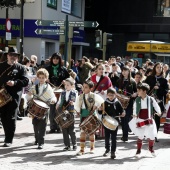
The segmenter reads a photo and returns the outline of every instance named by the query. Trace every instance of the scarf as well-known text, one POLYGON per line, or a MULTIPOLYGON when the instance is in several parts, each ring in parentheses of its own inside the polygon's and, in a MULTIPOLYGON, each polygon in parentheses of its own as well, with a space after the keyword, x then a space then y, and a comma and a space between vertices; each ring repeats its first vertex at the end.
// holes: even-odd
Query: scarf
POLYGON ((52 65, 53 72, 54 76, 56 76, 57 77, 59 65, 52 65))

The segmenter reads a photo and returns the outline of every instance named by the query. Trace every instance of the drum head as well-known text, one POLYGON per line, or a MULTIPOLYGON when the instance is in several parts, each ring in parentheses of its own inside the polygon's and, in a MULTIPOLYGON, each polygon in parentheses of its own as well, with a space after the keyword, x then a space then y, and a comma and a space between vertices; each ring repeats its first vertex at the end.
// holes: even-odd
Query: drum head
POLYGON ((103 118, 102 122, 105 127, 111 130, 115 130, 118 125, 118 121, 117 120, 113 118, 108 115, 107 115, 103 118))
POLYGON ((39 107, 40 106, 44 108, 47 108, 48 110, 49 107, 46 103, 36 99, 33 100, 35 104, 36 103, 39 107))
POLYGON ((107 115, 106 117, 105 115, 105 119, 108 123, 113 124, 116 126, 118 126, 118 121, 115 119, 107 115))

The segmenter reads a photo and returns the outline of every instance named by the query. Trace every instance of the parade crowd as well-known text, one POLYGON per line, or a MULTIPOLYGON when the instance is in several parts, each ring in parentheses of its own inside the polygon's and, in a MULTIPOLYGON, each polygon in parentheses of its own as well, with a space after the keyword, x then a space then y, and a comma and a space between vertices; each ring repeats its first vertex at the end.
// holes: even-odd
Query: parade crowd
POLYGON ((111 56, 107 61, 100 60, 96 58, 90 60, 84 56, 77 61, 71 60, 71 65, 64 61, 60 53, 56 52, 46 60, 42 61, 40 65, 37 64, 37 56, 33 55, 31 57, 23 56, 21 61, 20 54, 16 52, 14 48, 10 48, 6 53, 1 52, 0 63, 0 124, 4 131, 4 143, 3 147, 11 147, 15 134, 16 124, 16 120, 22 120, 21 116, 29 116, 32 120, 35 140, 33 144, 38 146, 38 149, 43 149, 45 142, 46 129, 48 122, 50 125, 50 131, 47 133, 62 133, 64 146, 63 151, 78 150, 77 155, 80 156, 85 154, 86 139, 90 141, 90 152, 92 155, 95 151, 95 139, 100 137, 105 139, 105 151, 103 156, 109 156, 113 159, 116 159, 117 137, 118 126, 122 127, 122 142, 128 142, 130 132, 136 135, 137 149, 134 155, 137 158, 141 156, 142 144, 144 139, 148 139, 148 149, 151 155, 155 158, 154 143, 159 141, 158 136, 160 125, 164 120, 164 133, 170 134, 170 100, 169 89, 170 71, 168 65, 160 62, 153 63, 150 58, 140 67, 138 60, 132 59, 125 61, 120 57, 111 56), (75 129, 75 117, 80 117, 80 143, 78 147, 77 143, 77 137, 75 129))

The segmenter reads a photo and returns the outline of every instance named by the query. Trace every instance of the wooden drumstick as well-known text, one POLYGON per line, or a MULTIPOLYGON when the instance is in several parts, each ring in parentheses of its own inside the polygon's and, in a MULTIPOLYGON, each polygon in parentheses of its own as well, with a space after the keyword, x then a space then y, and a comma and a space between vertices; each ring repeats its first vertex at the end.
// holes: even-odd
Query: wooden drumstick
POLYGON ((48 81, 49 84, 56 88, 58 87, 53 84, 49 82, 48 81))
POLYGON ((59 89, 63 84, 62 82, 58 88, 59 89))

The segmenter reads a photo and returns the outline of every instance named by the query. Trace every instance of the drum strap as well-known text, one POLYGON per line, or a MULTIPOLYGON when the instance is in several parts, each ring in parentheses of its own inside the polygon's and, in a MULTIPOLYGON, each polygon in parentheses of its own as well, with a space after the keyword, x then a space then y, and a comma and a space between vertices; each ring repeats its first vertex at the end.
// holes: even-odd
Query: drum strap
POLYGON ((85 94, 83 94, 83 98, 86 110, 87 108, 88 110, 87 102, 86 104, 85 94))
POLYGON ((95 91, 99 85, 102 80, 103 80, 104 77, 103 74, 100 78, 100 79, 96 85, 93 91, 94 93, 95 91))
POLYGON ((38 97, 41 97, 46 91, 48 87, 48 84, 46 84, 47 86, 45 87, 45 89, 44 88, 42 94, 39 95, 39 84, 38 84, 35 86, 36 93, 38 97), (38 95, 39 95, 39 96, 38 95))

